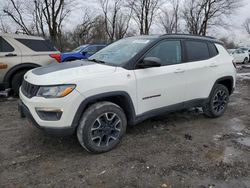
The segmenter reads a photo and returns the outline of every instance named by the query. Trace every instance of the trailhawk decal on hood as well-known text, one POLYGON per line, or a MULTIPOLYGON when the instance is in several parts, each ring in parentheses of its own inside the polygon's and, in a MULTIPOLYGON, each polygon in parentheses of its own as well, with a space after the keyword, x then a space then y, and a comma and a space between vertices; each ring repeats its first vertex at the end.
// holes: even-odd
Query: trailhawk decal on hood
POLYGON ((92 65, 96 63, 92 62, 85 60, 86 61, 78 60, 80 61, 69 62, 57 64, 55 64, 43 67, 37 68, 33 70, 32 71, 33 74, 38 75, 42 75, 50 73, 59 71, 67 69, 74 68, 78 67, 92 65))

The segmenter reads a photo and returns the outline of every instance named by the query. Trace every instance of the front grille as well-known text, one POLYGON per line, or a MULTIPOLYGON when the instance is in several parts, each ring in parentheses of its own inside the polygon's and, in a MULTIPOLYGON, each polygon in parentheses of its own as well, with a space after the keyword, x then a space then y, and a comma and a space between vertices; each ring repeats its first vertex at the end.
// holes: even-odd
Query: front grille
POLYGON ((35 85, 32 84, 24 80, 23 81, 21 88, 22 93, 27 97, 30 98, 34 97, 37 93, 39 89, 39 86, 35 85))

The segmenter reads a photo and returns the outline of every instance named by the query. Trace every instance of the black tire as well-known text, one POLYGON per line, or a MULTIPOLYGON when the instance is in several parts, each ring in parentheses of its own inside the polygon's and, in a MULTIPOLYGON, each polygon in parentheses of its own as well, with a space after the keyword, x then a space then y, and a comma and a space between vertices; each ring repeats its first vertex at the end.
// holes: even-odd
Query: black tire
POLYGON ((101 153, 106 152, 116 147, 125 133, 126 132, 127 120, 123 110, 117 105, 113 103, 109 102, 99 102, 92 105, 84 112, 77 129, 77 136, 80 143, 86 150, 92 153, 101 153))
POLYGON ((203 106, 203 111, 205 116, 212 118, 216 118, 222 116, 226 110, 228 105, 229 99, 229 93, 228 89, 224 85, 218 84, 216 84, 213 89, 210 95, 208 103, 203 106))
POLYGON ((243 62, 243 64, 249 63, 248 62, 248 58, 246 57, 243 62))
POLYGON ((19 89, 22 84, 23 80, 23 78, 25 74, 28 70, 23 70, 18 72, 13 76, 12 80, 11 85, 12 83, 12 88, 14 92, 14 95, 18 96, 19 94, 19 89))
POLYGON ((65 61, 63 62, 68 62, 78 60, 74 58, 70 59, 63 60, 65 61))

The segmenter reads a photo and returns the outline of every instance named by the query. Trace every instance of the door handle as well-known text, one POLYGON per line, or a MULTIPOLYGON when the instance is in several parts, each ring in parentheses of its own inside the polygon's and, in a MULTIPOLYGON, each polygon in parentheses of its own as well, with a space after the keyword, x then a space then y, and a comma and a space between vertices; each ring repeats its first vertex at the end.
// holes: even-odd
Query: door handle
POLYGON ((10 53, 5 55, 7 57, 13 57, 18 55, 16 54, 10 53))
POLYGON ((173 72, 178 73, 184 73, 186 71, 183 69, 177 69, 173 72))
POLYGON ((214 68, 214 67, 218 67, 218 65, 214 63, 213 63, 209 65, 209 67, 214 68))

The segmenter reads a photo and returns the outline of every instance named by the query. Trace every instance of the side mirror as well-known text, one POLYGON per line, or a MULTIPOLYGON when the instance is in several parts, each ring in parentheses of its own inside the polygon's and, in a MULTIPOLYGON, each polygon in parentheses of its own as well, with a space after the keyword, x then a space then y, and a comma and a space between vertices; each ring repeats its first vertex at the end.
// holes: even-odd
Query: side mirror
POLYGON ((147 68, 156 67, 160 67, 161 65, 161 60, 159 58, 155 57, 148 57, 144 58, 142 62, 138 64, 138 68, 147 68))

